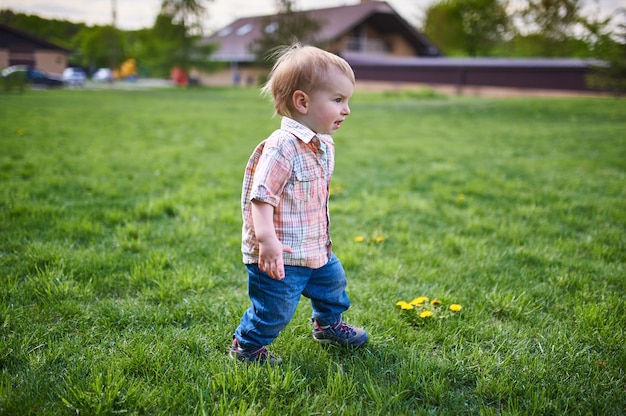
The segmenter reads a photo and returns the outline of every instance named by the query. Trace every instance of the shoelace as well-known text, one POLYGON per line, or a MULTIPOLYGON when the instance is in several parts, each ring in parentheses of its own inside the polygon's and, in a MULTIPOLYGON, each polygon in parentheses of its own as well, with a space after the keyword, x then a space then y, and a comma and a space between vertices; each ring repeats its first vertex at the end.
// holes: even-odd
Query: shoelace
POLYGON ((353 328, 349 325, 343 322, 339 322, 334 326, 332 326, 332 329, 337 332, 346 333, 349 338, 352 334, 356 333, 353 328))
POLYGON ((250 356, 261 361, 265 361, 268 358, 269 352, 265 346, 260 347, 254 350, 247 350, 249 351, 244 350, 240 347, 239 346, 238 342, 235 341, 235 345, 238 350, 245 353, 250 356))
POLYGON ((259 350, 254 352, 254 356, 256 356, 258 360, 262 362, 266 360, 268 358, 269 354, 269 353, 266 347, 261 347, 259 350))
POLYGON ((257 357, 261 359, 265 359, 268 355, 268 351, 266 347, 260 347, 256 349, 250 350, 244 350, 237 346, 237 348, 241 351, 246 353, 247 355, 257 357))

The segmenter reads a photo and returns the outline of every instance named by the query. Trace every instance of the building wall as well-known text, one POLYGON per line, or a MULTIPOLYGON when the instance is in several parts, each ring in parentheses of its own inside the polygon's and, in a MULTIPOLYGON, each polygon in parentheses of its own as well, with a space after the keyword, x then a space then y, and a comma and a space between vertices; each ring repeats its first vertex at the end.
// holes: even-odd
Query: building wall
POLYGON ((232 69, 226 69, 210 73, 206 73, 201 71, 192 71, 191 75, 198 79, 199 84, 203 86, 249 86, 256 87, 263 83, 266 80, 269 70, 255 67, 246 67, 236 71, 232 69), (235 74, 237 72, 237 77, 235 74))
POLYGON ((340 53, 347 50, 356 52, 380 54, 394 56, 409 57, 416 56, 416 52, 407 40, 399 34, 382 35, 370 25, 365 25, 352 32, 344 34, 337 43, 333 43, 329 50, 340 53))
POLYGON ((4 68, 9 66, 9 53, 7 49, 2 48, 1 50, 0 48, 0 69, 4 68))
POLYGON ((416 52, 413 48, 402 35, 395 33, 387 35, 382 35, 371 26, 367 24, 366 29, 366 35, 368 39, 373 39, 386 44, 387 54, 394 56, 416 56, 416 52))
POLYGON ((31 53, 25 52, 11 52, 7 49, 0 49, 0 69, 13 65, 29 65, 48 73, 61 74, 67 65, 67 55, 64 51, 43 49, 35 50, 31 53))
POLYGON ((67 55, 61 51, 49 50, 44 50, 40 49, 34 51, 35 67, 45 72, 50 73, 57 74, 61 74, 67 66, 67 55))
POLYGON ((405 38, 398 34, 393 34, 386 37, 387 41, 392 45, 392 56, 405 56, 407 57, 416 56, 416 52, 411 45, 407 42, 405 38))
POLYGON ((24 65, 35 66, 36 62, 35 63, 34 55, 32 51, 22 51, 8 50, 8 65, 24 65))
POLYGON ((33 36, 22 34, 18 31, 0 24, 0 43, 3 47, 0 50, 0 69, 12 65, 26 65, 33 66, 45 72, 60 74, 67 65, 67 57, 68 51, 42 39, 38 40, 33 36))

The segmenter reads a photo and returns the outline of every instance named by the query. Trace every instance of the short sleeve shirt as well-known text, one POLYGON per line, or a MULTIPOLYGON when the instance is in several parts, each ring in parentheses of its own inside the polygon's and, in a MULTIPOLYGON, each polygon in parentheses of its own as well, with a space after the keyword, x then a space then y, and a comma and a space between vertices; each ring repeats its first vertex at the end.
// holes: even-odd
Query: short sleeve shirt
POLYGON ((274 225, 278 239, 284 244, 292 247, 293 253, 284 253, 284 263, 288 265, 315 268, 321 267, 329 261, 331 253, 329 202, 330 183, 334 168, 334 142, 330 135, 317 134, 305 126, 285 116, 281 121, 281 128, 273 133, 256 147, 247 164, 242 187, 242 213, 243 217, 242 244, 243 263, 254 264, 259 262, 259 249, 252 220, 251 203, 253 199, 274 206, 274 225))

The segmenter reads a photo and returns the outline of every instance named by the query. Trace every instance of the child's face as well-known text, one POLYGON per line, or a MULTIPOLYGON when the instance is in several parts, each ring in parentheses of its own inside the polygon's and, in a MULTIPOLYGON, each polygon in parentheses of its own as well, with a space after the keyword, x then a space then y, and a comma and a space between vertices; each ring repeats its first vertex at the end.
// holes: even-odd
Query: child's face
POLYGON ((339 128, 342 123, 350 113, 348 103, 354 91, 354 86, 349 78, 337 68, 333 67, 329 69, 324 85, 308 96, 307 108, 305 112, 299 111, 296 118, 301 123, 307 126, 316 133, 325 134, 332 134, 339 128))

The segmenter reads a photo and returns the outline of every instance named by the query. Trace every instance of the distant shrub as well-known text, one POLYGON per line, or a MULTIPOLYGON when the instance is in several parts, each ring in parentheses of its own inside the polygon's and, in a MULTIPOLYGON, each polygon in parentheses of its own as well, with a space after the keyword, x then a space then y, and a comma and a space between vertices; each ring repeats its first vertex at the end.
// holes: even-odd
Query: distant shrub
POLYGON ((25 74, 25 72, 21 71, 16 72, 12 73, 5 77, 1 77, 3 91, 8 92, 15 90, 22 92, 25 90, 27 84, 25 74))

